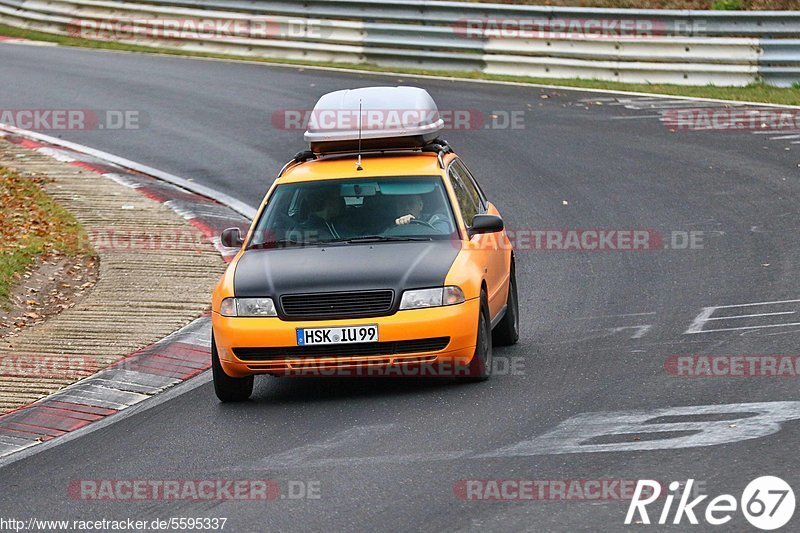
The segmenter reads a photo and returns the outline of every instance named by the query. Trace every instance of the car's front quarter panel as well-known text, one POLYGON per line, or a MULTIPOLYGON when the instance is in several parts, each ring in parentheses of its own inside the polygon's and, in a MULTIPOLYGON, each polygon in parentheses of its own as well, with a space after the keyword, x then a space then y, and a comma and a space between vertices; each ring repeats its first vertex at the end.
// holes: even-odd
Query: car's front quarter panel
POLYGON ((487 267, 487 254, 472 242, 468 241, 459 241, 461 249, 451 267, 445 280, 445 285, 453 285, 461 288, 467 300, 477 300, 480 296, 482 285, 485 278, 485 271, 487 267))
POLYGON ((244 251, 240 251, 232 260, 218 281, 214 289, 212 296, 212 303, 211 307, 213 313, 219 313, 221 301, 225 298, 234 296, 234 279, 236 267, 244 251))

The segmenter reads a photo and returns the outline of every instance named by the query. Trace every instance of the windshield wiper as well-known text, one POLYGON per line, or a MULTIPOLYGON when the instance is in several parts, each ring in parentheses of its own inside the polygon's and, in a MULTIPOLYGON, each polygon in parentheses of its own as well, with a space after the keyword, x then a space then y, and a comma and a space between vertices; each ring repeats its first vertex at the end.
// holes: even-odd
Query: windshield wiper
POLYGON ((348 239, 344 242, 351 243, 359 243, 380 242, 403 241, 430 241, 431 237, 413 237, 395 236, 373 235, 365 236, 348 239))
POLYGON ((255 244, 247 249, 269 249, 282 247, 299 246, 303 246, 312 244, 304 241, 300 241, 292 239, 282 239, 278 240, 268 241, 267 242, 255 244))
POLYGON ((270 249, 292 247, 317 246, 323 246, 337 244, 350 244, 378 242, 397 242, 420 241, 430 241, 431 237, 415 237, 395 236, 369 235, 348 239, 339 239, 324 241, 303 241, 291 239, 283 239, 255 244, 249 247, 248 250, 257 249, 270 249))

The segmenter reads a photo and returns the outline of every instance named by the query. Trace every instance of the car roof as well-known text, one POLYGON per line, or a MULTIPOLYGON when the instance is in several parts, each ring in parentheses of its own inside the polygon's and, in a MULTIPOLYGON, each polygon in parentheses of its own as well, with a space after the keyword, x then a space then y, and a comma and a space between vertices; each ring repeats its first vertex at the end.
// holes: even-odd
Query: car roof
POLYGON ((291 183, 348 178, 372 178, 409 175, 441 175, 442 171, 438 163, 437 154, 428 152, 406 152, 396 155, 382 155, 368 154, 362 155, 362 171, 356 171, 357 156, 349 155, 340 157, 334 157, 330 156, 312 160, 290 167, 277 181, 281 183, 291 183))

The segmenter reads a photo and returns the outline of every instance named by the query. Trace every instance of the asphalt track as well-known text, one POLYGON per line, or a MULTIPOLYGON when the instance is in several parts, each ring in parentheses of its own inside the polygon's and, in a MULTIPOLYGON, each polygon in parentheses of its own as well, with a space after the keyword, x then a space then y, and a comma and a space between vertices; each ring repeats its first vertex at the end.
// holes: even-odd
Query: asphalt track
MULTIPOLYGON (((648 447, 654 442, 667 448, 558 453, 565 438, 508 448, 546 434, 573 416, 597 412, 644 411, 661 416, 663 408, 768 402, 788 418, 799 418, 794 402, 800 400, 797 378, 683 378, 671 376, 663 367, 668 356, 695 354, 798 354, 797 302, 730 308, 716 314, 759 315, 705 323, 702 334, 685 333, 705 307, 800 299, 798 218, 800 146, 747 132, 671 132, 649 110, 627 108, 608 95, 559 90, 402 78, 68 49, 3 45, 0 49, 0 108, 79 108, 140 110, 150 118, 143 130, 63 132, 62 137, 212 186, 255 206, 282 163, 303 146, 300 131, 276 131, 270 118, 275 110, 309 108, 323 92, 352 87, 406 82, 427 88, 442 109, 475 109, 484 113, 524 111, 525 129, 480 129, 448 132, 447 138, 472 169, 512 229, 643 229, 704 232, 701 249, 599 252, 519 250, 517 254, 522 320, 521 343, 494 353, 519 367, 484 384, 465 385, 411 380, 259 380, 252 403, 219 405, 209 383, 119 422, 0 469, 0 517, 66 519, 228 517, 227 531, 454 530, 621 531, 628 504, 618 501, 463 501, 453 491, 459 480, 504 479, 573 480, 618 479, 699 480, 707 493, 740 495, 747 482, 762 475, 779 475, 797 490, 800 484, 797 456, 800 427, 795 419, 771 426, 764 436, 741 420, 720 426, 716 416, 695 417, 695 447, 677 447, 673 434, 625 433, 602 441, 648 447), (84 501, 67 494, 71 479, 265 479, 319 482, 321 498, 264 502, 84 501), (728 444, 710 445, 718 432, 727 430, 728 444)), ((739 512, 723 529, 749 530, 739 512)), ((621 433, 613 417, 605 417, 604 433, 621 433)), ((650 513, 657 520, 661 505, 650 513)))

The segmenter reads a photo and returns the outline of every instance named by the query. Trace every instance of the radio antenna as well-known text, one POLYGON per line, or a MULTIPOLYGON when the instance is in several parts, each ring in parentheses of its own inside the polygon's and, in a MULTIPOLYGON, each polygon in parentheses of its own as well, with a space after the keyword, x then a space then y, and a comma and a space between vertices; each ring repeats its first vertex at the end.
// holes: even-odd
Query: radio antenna
POLYGON ((358 155, 357 159, 356 170, 359 171, 363 170, 361 163, 361 152, 362 130, 362 122, 361 124, 362 116, 362 101, 360 98, 359 101, 358 128, 358 155))

